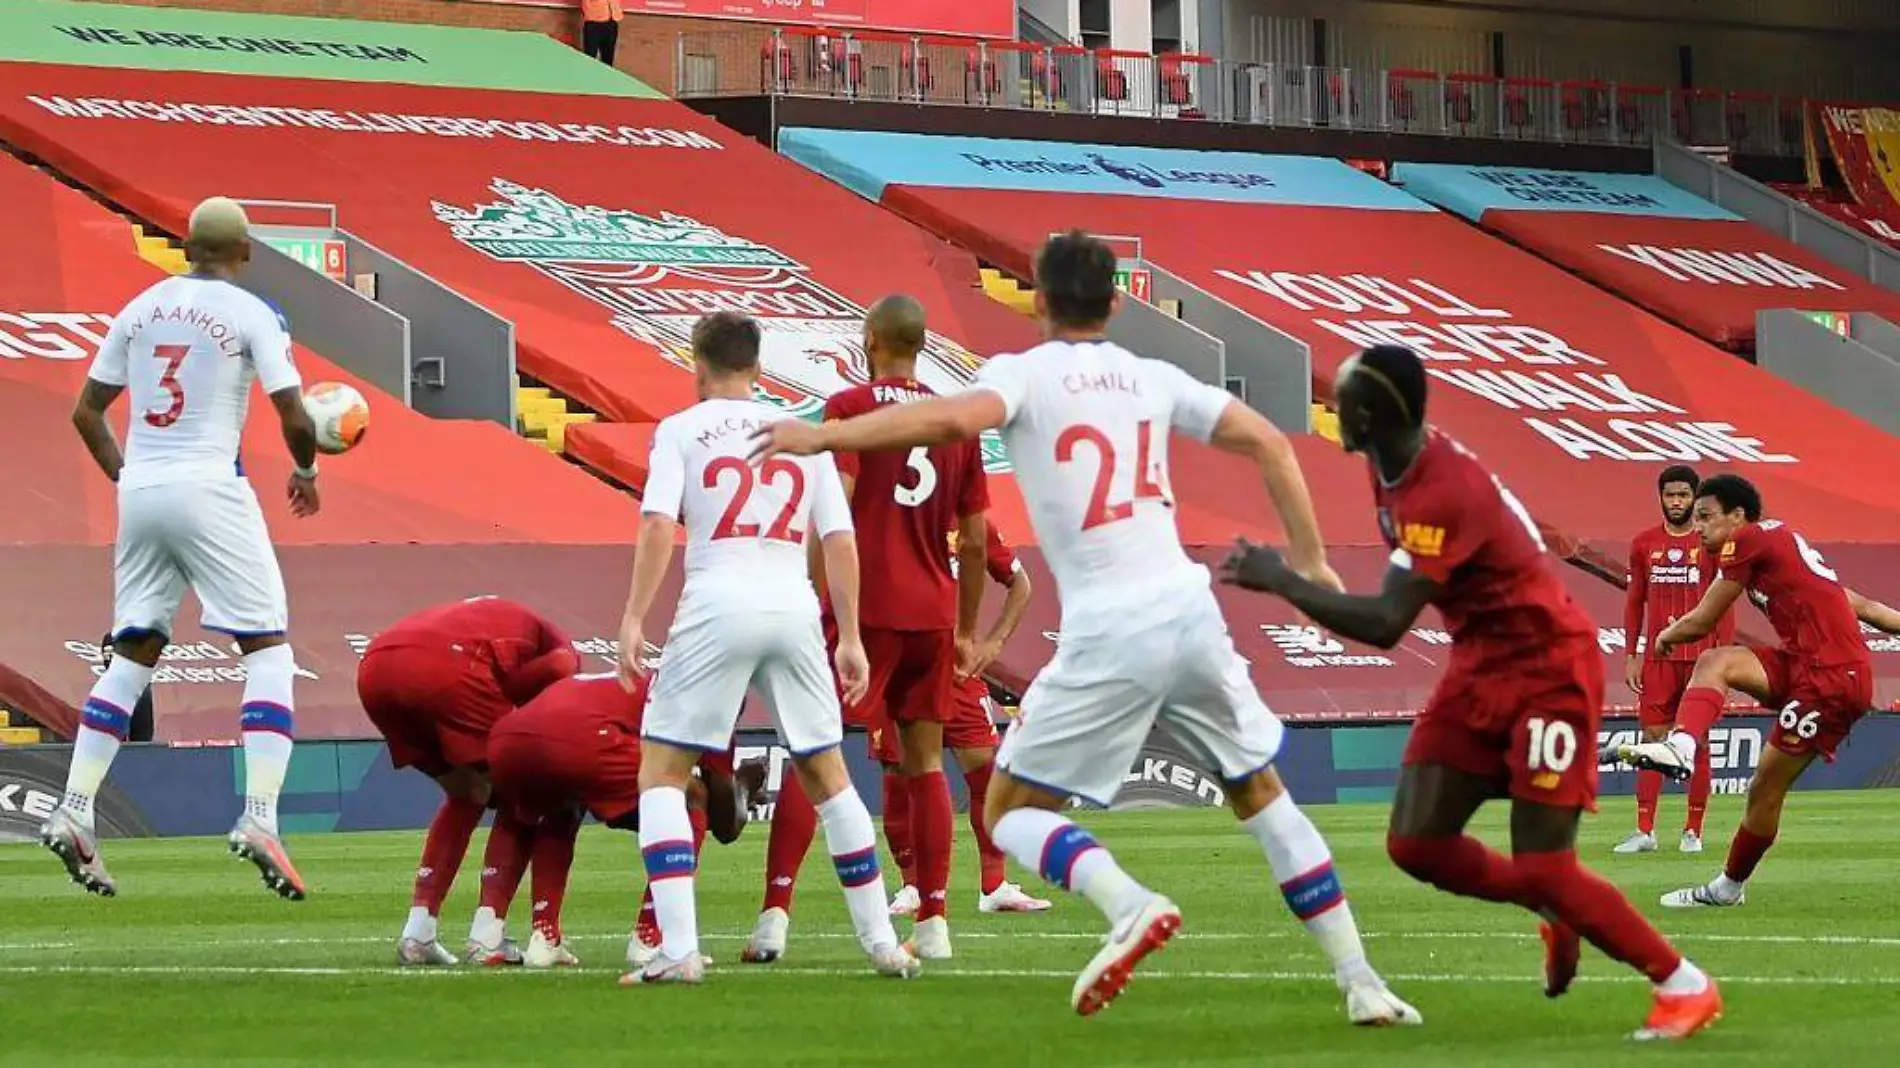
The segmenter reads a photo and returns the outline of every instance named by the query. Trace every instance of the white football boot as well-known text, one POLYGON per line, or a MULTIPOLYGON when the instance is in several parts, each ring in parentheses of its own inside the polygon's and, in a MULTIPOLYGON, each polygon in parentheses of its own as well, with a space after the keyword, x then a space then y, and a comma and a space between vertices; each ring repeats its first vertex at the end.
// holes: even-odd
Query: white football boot
POLYGON ((1733 897, 1726 897, 1716 892, 1712 884, 1698 886, 1676 890, 1662 896, 1659 903, 1664 907, 1678 909, 1709 908, 1724 908, 1742 905, 1745 901, 1745 890, 1738 890, 1733 897))
POLYGON ((1629 855, 1655 852, 1658 848, 1657 840, 1652 833, 1636 831, 1623 841, 1614 847, 1612 852, 1621 855, 1629 855))
POLYGON ((771 963, 779 959, 786 950, 789 922, 789 915, 785 910, 777 908, 767 908, 760 913, 753 932, 741 954, 741 960, 746 963, 771 963))
POLYGON ((116 896, 116 884, 105 868, 95 833, 82 824, 63 807, 56 808, 40 829, 39 838, 43 845, 61 859, 72 881, 92 893, 107 897, 116 896))
POLYGON ((889 911, 891 916, 908 916, 915 915, 920 907, 921 901, 920 895, 915 886, 906 884, 894 895, 890 904, 889 911))
POLYGON ((1355 1026, 1417 1026, 1423 1024, 1422 1014, 1392 993, 1381 981, 1354 983, 1344 991, 1349 1020, 1355 1026))
POLYGON ((398 943, 397 964, 404 967, 451 967, 460 963, 455 954, 433 939, 427 941, 411 938, 403 938, 398 943))
POLYGON ((911 938, 903 947, 918 960, 947 960, 952 958, 952 948, 946 918, 940 915, 916 922, 911 938))
POLYGON ((1697 832, 1685 830, 1682 834, 1679 844, 1679 851, 1686 854, 1698 854, 1704 851, 1704 844, 1701 837, 1697 832))
POLYGON ((1038 912, 1049 910, 1052 906, 1052 901, 1035 897, 1026 892, 1016 883, 1004 882, 991 892, 979 895, 978 910, 983 913, 1038 912))
POLYGON ((1152 953, 1164 947, 1180 928, 1183 919, 1179 910, 1167 897, 1156 894, 1111 929, 1104 946, 1081 972, 1072 990, 1072 1004, 1078 1014, 1088 1016, 1097 1013, 1122 993, 1139 963, 1152 953))

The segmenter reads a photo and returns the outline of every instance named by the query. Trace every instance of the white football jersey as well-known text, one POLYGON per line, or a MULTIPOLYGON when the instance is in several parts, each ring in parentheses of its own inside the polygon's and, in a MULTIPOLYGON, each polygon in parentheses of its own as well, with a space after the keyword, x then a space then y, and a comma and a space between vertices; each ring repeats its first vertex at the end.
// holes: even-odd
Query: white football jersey
POLYGON ((229 282, 186 275, 163 279, 133 300, 117 316, 88 373, 91 380, 127 388, 130 413, 121 488, 134 488, 164 483, 238 477, 239 444, 254 378, 270 393, 301 385, 285 320, 261 298, 229 282))
POLYGON ((786 417, 782 411, 754 400, 709 399, 667 418, 655 430, 642 513, 664 515, 682 522, 687 529, 682 615, 690 607, 817 610, 806 550, 807 538, 853 531, 848 505, 834 460, 827 454, 814 457, 775 456, 759 466, 748 460, 754 432, 786 417))
POLYGON ((1209 584, 1209 573, 1184 553, 1174 515, 1168 461, 1170 430, 1208 441, 1231 396, 1221 389, 1198 382, 1174 365, 1137 356, 1111 343, 1050 341, 1026 352, 995 356, 978 371, 973 388, 993 391, 1003 399, 1008 413, 1001 431, 1040 546, 1057 583, 1064 625, 1084 615, 1117 614, 1150 602, 1158 592, 1209 584))

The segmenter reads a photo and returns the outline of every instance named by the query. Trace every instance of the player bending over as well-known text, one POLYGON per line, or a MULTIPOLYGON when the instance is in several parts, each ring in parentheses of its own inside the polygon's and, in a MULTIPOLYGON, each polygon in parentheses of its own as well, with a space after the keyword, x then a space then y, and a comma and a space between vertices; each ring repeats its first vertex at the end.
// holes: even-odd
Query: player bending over
POLYGON ((200 203, 190 216, 186 246, 191 273, 165 279, 140 294, 115 317, 73 412, 73 422, 97 465, 119 487, 112 659, 86 700, 62 802, 39 831, 42 842, 61 858, 73 880, 96 894, 115 895, 94 831, 93 800, 127 733, 133 708, 150 683, 187 586, 202 603, 202 626, 234 637, 247 675, 239 711, 245 759, 246 807, 227 839, 231 851, 255 864, 268 888, 295 901, 307 891, 278 834, 277 805, 293 745, 295 657, 287 638, 288 612, 283 580, 259 503, 237 457, 253 380, 259 381, 277 414, 293 464, 287 494, 292 515, 305 518, 319 511, 315 429, 304 407, 287 324, 277 311, 233 282, 251 255, 248 220, 238 203, 219 196, 200 203), (127 390, 132 410, 124 453, 105 419, 107 409, 127 390))
POLYGON ((851 701, 864 696, 868 672, 858 619, 858 554, 849 510, 834 462, 777 457, 757 465, 748 462, 749 438, 777 414, 753 397, 759 372, 760 328, 753 319, 717 312, 696 323, 692 337, 699 403, 662 421, 655 433, 631 589, 620 636, 620 675, 630 691, 648 671, 641 658, 646 618, 667 570, 680 521, 688 528, 684 584, 642 725, 639 836, 662 937, 661 952, 622 982, 702 982, 694 892, 696 857, 684 791, 700 754, 726 750, 748 688, 767 707, 805 790, 813 798, 860 943, 880 974, 908 979, 919 973, 918 961, 900 946, 890 921, 871 817, 852 785, 841 755, 842 716, 830 673, 804 546, 807 537, 820 537, 839 636, 835 666, 851 701))
MULTIPOLYGON (((397 960, 400 965, 454 965, 458 958, 438 941, 438 915, 484 812, 494 798, 487 762, 488 737, 497 722, 553 683, 574 673, 580 662, 566 633, 524 606, 505 599, 486 597, 428 608, 400 620, 372 640, 358 669, 357 688, 364 710, 386 740, 394 768, 415 767, 440 783, 445 797, 428 830, 414 884, 410 912, 398 942, 397 960)), ((467 960, 479 964, 555 963, 559 948, 533 938, 525 958, 505 936, 505 915, 533 851, 539 872, 542 849, 560 851, 560 843, 534 833, 516 817, 516 808, 499 804, 484 855, 481 899, 468 939, 467 960)))
MULTIPOLYGON (((1017 884, 1007 881, 1006 854, 994 844, 983 816, 994 767, 998 737, 989 686, 982 675, 1017 630, 1033 594, 1031 578, 993 523, 988 529, 986 560, 989 578, 1006 590, 1004 606, 987 634, 978 642, 970 673, 957 681, 951 720, 944 725, 944 744, 960 767, 969 795, 969 821, 979 858, 980 886, 978 910, 985 913, 1046 911, 1052 903, 1028 894, 1017 884)), ((885 837, 904 877, 904 885, 892 900, 893 915, 913 914, 919 906, 914 855, 909 835, 907 781, 898 770, 902 746, 894 731, 881 729, 872 731, 872 752, 883 767, 885 837)), ((950 554, 953 569, 961 569, 956 562, 958 538, 952 534, 950 554)))
MULTIPOLYGON (((1668 624, 1689 612, 1715 578, 1715 554, 1705 553, 1695 529, 1692 509, 1700 479, 1693 469, 1678 464, 1664 469, 1657 482, 1663 521, 1630 539, 1624 633, 1631 644, 1626 663, 1626 682, 1639 698, 1639 725, 1646 742, 1666 738, 1698 656, 1709 649, 1731 643, 1735 627, 1733 613, 1725 613, 1712 636, 1703 641, 1658 652, 1657 637, 1668 624), (1638 635, 1644 638, 1641 649, 1637 648, 1638 635)), ((1638 771, 1636 791, 1637 825, 1635 833, 1612 850, 1620 855, 1653 852, 1658 847, 1654 832, 1663 776, 1655 771, 1638 771)), ((1703 850, 1702 832, 1712 781, 1712 771, 1706 747, 1699 755, 1688 789, 1687 812, 1679 847, 1683 853, 1699 853, 1703 850)))
POLYGON ((1107 340, 1104 327, 1117 306, 1115 254, 1097 238, 1075 232, 1050 239, 1038 255, 1036 301, 1049 341, 1027 352, 986 360, 973 387, 952 397, 914 402, 823 426, 780 420, 759 436, 768 463, 796 454, 897 448, 972 438, 1000 427, 1055 582, 1063 611, 1057 655, 1032 684, 999 753, 986 811, 993 838, 1014 859, 1093 902, 1109 920, 1110 936, 1073 985, 1072 1004, 1084 1016, 1098 1012, 1122 991, 1139 961, 1168 942, 1182 922, 1175 904, 1129 877, 1093 835, 1059 813, 1071 795, 1108 804, 1158 719, 1188 738, 1223 774, 1236 815, 1265 853, 1287 901, 1329 955, 1353 1023, 1417 1023, 1420 1015, 1391 993, 1369 965, 1324 839, 1286 791, 1272 765, 1285 731, 1253 689, 1214 599, 1208 570, 1192 562, 1179 543, 1168 485, 1168 431, 1176 430, 1256 461, 1305 572, 1333 583, 1298 463, 1287 440, 1258 413, 1171 365, 1135 356, 1107 340))
MULTIPOLYGON (((561 680, 497 722, 488 736, 487 761, 494 788, 521 823, 533 829, 536 844, 531 883, 534 934, 529 956, 535 965, 535 947, 548 946, 547 963, 570 966, 580 962, 565 946, 559 925, 575 844, 584 813, 615 829, 637 831, 641 716, 647 697, 647 680, 641 678, 630 693, 610 674, 578 676, 561 680)), ((731 749, 702 756, 687 792, 689 818, 696 853, 709 829, 722 844, 736 841, 745 824, 750 790, 735 781, 731 749)), ((636 934, 627 947, 629 962, 642 967, 657 951, 636 934)), ((763 783, 762 775, 753 776, 752 789, 763 783)))
POLYGON ((1863 621, 1888 633, 1900 633, 1900 613, 1842 586, 1838 575, 1799 533, 1775 520, 1764 520, 1761 495, 1751 483, 1738 475, 1722 474, 1710 478, 1698 489, 1694 514, 1705 552, 1715 556, 1720 573, 1695 609, 1666 628, 1655 641, 1662 652, 1698 642, 1715 629, 1744 591, 1764 610, 1782 646, 1710 648, 1698 658, 1673 731, 1667 739, 1622 746, 1617 753, 1626 762, 1679 779, 1689 776, 1731 689, 1738 690, 1779 711, 1777 727, 1750 783, 1745 814, 1733 838, 1723 871, 1707 884, 1665 894, 1662 905, 1680 908, 1741 905, 1746 882, 1775 841, 1787 792, 1818 755, 1828 760, 1873 702, 1873 668, 1858 622, 1863 621))
POLYGON ((1450 665, 1410 733, 1392 815, 1387 848, 1396 865, 1418 879, 1459 895, 1521 905, 1545 916, 1547 995, 1564 994, 1577 971, 1580 934, 1612 958, 1634 965, 1655 983, 1653 1012, 1634 1038, 1683 1038, 1718 1018, 1722 1004, 1714 982, 1672 948, 1615 887, 1578 863, 1575 844, 1580 815, 1595 804, 1596 768, 1593 745, 1604 685, 1594 626, 1553 573, 1539 533, 1518 500, 1459 445, 1426 425, 1426 373, 1411 350, 1377 345, 1344 364, 1335 383, 1342 444, 1368 456, 1383 533, 1393 551, 1380 594, 1357 597, 1312 581, 1287 566, 1273 549, 1246 546, 1227 563, 1228 581, 1283 597, 1317 623, 1347 638, 1389 649, 1398 643, 1427 604, 1437 606, 1453 638, 1450 665), (1464 830, 1486 799, 1510 796, 1512 857, 1500 856, 1464 830))

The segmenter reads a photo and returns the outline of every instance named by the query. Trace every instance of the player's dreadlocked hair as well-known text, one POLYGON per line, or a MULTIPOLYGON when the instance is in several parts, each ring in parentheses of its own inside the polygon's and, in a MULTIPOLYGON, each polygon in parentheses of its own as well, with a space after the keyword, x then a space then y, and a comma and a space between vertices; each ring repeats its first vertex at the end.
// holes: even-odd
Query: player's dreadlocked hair
POLYGON ((1362 351, 1357 358, 1359 372, 1370 373, 1393 404, 1396 414, 1410 427, 1422 426, 1426 416, 1427 384, 1422 362, 1411 349, 1395 345, 1376 345, 1362 351))
POLYGON ((1741 476, 1729 473, 1723 473, 1711 477, 1699 485, 1697 498, 1713 498, 1725 514, 1740 508, 1746 520, 1750 522, 1758 521, 1762 514, 1762 500, 1759 490, 1749 481, 1741 476))
POLYGON ((1078 229, 1049 238, 1038 255, 1035 266, 1035 283, 1041 292, 1048 315, 1059 327, 1084 328, 1100 325, 1110 317, 1115 291, 1116 254, 1104 242, 1078 229))
POLYGON ((1657 486, 1659 494, 1671 484, 1686 484, 1693 494, 1701 485, 1699 476, 1694 469, 1686 465, 1677 464, 1666 467, 1658 477, 1657 486))

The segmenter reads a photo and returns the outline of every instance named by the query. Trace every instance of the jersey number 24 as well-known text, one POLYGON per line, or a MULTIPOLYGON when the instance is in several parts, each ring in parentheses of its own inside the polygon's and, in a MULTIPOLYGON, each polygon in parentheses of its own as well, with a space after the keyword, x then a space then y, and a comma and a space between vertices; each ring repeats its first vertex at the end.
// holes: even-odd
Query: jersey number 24
POLYGON ((1081 528, 1087 530, 1130 518, 1137 500, 1168 500, 1166 487, 1153 479, 1150 472, 1154 428, 1151 420, 1142 420, 1136 424, 1137 441, 1134 478, 1134 494, 1132 500, 1110 503, 1109 496, 1119 458, 1114 443, 1104 431, 1092 425, 1076 424, 1064 429, 1055 441, 1055 459, 1059 464, 1076 461, 1078 446, 1089 444, 1098 453, 1098 467, 1081 528))

